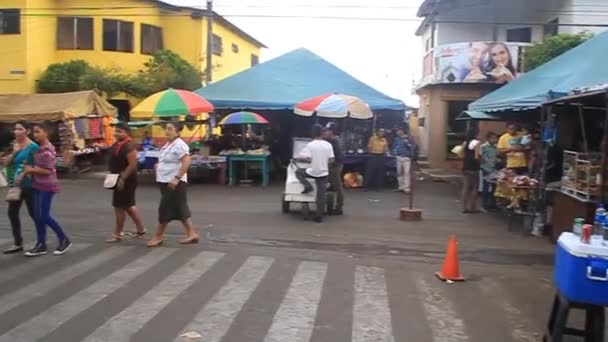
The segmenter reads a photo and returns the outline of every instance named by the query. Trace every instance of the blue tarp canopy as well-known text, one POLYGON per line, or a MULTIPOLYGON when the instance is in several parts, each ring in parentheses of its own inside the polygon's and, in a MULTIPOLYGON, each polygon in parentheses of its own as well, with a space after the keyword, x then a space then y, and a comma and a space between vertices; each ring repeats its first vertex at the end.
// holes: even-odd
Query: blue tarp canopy
POLYGON ((592 86, 608 82, 608 67, 606 67, 606 53, 608 49, 608 32, 604 32, 573 49, 561 55, 504 86, 470 104, 468 110, 488 112, 528 110, 538 108, 546 101, 565 96, 572 90, 576 88, 592 86))
POLYGON ((204 97, 214 105, 216 109, 238 109, 247 108, 257 110, 280 110, 293 109, 294 105, 306 99, 327 93, 342 93, 358 97, 370 105, 373 111, 389 110, 394 111, 405 111, 407 107, 400 100, 391 98, 355 78, 307 49, 298 49, 288 53, 195 91, 204 97))

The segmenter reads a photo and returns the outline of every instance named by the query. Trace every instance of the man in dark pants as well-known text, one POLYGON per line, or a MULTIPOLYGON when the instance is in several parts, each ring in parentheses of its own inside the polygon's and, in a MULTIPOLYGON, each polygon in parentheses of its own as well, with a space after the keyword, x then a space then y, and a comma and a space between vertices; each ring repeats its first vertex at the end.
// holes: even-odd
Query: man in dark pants
POLYGON ((342 182, 343 160, 343 154, 340 145, 339 137, 336 135, 337 131, 337 124, 331 122, 326 125, 323 136, 325 140, 331 144, 334 152, 334 161, 329 168, 329 182, 331 187, 336 194, 336 200, 335 207, 330 209, 329 215, 343 215, 344 195, 342 182))
POLYGON ((365 176, 365 187, 368 189, 376 188, 377 189, 382 189, 384 177, 385 176, 384 165, 385 157, 388 151, 388 142, 386 138, 384 129, 379 129, 370 139, 368 145, 368 159, 365 176))
POLYGON ((293 160, 309 163, 309 167, 305 169, 301 168, 296 170, 296 177, 304 186, 303 194, 309 193, 313 191, 312 186, 307 178, 314 178, 316 185, 316 214, 314 221, 319 223, 322 222, 325 210, 326 190, 328 182, 329 166, 333 161, 334 157, 333 146, 322 138, 323 128, 321 125, 315 124, 312 130, 312 136, 314 140, 307 144, 298 157, 293 160))

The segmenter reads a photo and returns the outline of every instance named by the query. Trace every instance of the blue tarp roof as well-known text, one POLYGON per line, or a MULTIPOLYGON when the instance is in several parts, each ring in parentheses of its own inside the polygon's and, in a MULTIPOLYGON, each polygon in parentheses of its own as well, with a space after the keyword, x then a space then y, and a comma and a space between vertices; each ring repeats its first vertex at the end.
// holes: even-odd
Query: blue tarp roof
POLYGON ((327 93, 342 93, 358 97, 370 105, 373 111, 387 110, 403 111, 407 108, 401 100, 391 98, 355 78, 307 49, 298 49, 288 53, 195 91, 206 98, 218 109, 236 109, 247 108, 261 110, 279 110, 292 109, 295 104, 309 98, 327 93))
POLYGON ((606 67, 606 53, 608 49, 608 32, 604 32, 584 43, 524 75, 504 86, 470 104, 469 110, 489 112, 513 110, 526 110, 540 107, 546 101, 567 95, 572 90, 576 88, 592 86, 608 82, 608 67, 606 67))

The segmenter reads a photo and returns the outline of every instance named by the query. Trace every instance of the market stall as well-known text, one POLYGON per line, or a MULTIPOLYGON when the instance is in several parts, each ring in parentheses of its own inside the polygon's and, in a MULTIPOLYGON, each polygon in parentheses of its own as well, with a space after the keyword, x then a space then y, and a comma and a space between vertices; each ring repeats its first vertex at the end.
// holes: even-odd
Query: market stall
POLYGON ((46 122, 52 124, 54 128, 51 140, 59 152, 58 166, 69 171, 85 172, 91 164, 104 162, 103 152, 107 150, 113 142, 113 131, 112 124, 117 113, 115 108, 93 91, 76 92, 52 94, 12 95, 0 95, 0 123, 9 124, 20 121, 33 122, 46 122))
POLYGON ((607 144, 608 140, 608 85, 574 90, 570 95, 559 99, 547 102, 543 108, 546 116, 545 135, 546 150, 543 166, 545 171, 554 160, 549 154, 550 149, 555 148, 562 153, 561 177, 558 186, 549 187, 550 180, 546 180, 542 183, 550 190, 546 199, 552 208, 547 215, 552 227, 552 237, 555 242, 562 232, 571 230, 576 219, 581 219, 586 223, 593 224, 595 219, 594 214, 597 207, 606 202, 606 185, 608 154, 607 144))
POLYGON ((231 148, 223 150, 219 153, 228 159, 229 183, 232 186, 237 185, 239 181, 239 175, 242 174, 244 180, 249 181, 249 172, 253 167, 260 171, 262 178, 262 186, 268 186, 270 179, 270 162, 271 154, 267 145, 264 144, 263 129, 261 135, 255 133, 254 126, 260 127, 269 125, 269 122, 262 116, 256 113, 250 112, 237 112, 228 115, 221 120, 219 124, 221 127, 233 129, 224 129, 224 133, 231 142, 231 148), (240 136, 236 133, 240 131, 240 136))
POLYGON ((208 177, 211 173, 215 172, 217 183, 222 185, 226 182, 225 177, 227 161, 225 157, 209 155, 207 148, 196 137, 198 131, 209 125, 209 120, 202 120, 196 119, 204 113, 211 113, 214 109, 213 105, 201 96, 187 90, 175 89, 168 89, 149 96, 132 109, 131 114, 139 118, 156 118, 149 121, 130 122, 130 126, 148 129, 148 133, 144 136, 138 156, 140 164, 140 170, 153 170, 161 153, 157 146, 162 146, 164 139, 153 140, 150 136, 149 129, 155 126, 161 126, 169 120, 177 120, 182 122, 184 126, 194 132, 189 138, 184 138, 185 142, 190 146, 191 163, 188 173, 190 179, 194 180, 208 177))

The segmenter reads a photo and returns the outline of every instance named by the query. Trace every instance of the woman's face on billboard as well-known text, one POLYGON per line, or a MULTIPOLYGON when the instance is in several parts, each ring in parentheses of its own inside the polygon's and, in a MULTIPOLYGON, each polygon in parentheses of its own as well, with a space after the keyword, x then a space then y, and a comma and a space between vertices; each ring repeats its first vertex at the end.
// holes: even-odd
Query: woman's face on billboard
POLYGON ((506 66, 509 62, 509 54, 505 46, 498 44, 500 45, 496 45, 491 49, 490 54, 493 61, 496 65, 501 66, 506 66))

